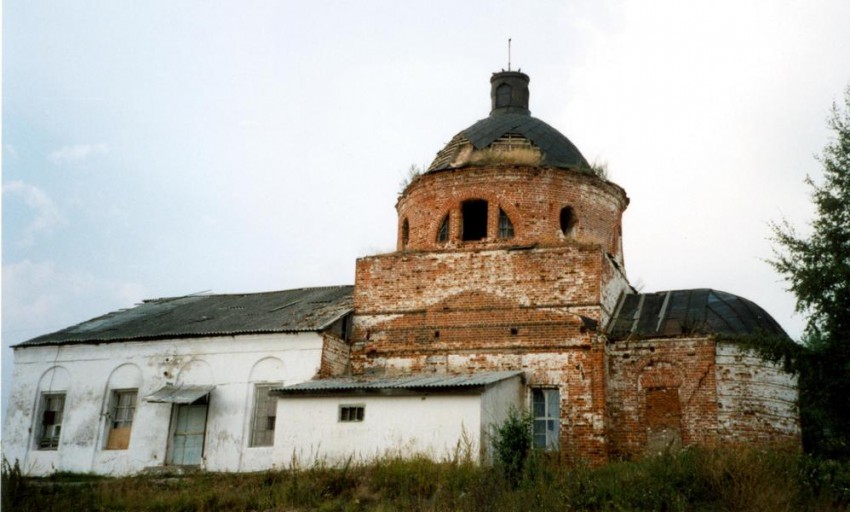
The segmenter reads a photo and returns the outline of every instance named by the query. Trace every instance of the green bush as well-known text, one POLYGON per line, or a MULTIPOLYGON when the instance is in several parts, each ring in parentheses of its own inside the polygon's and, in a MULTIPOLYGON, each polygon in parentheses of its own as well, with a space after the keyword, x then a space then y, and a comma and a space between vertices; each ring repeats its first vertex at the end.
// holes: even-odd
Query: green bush
POLYGON ((530 415, 520 413, 512 407, 507 418, 497 429, 493 439, 493 445, 496 462, 501 468, 507 481, 516 489, 523 475, 526 463, 532 448, 532 430, 533 420, 530 415))

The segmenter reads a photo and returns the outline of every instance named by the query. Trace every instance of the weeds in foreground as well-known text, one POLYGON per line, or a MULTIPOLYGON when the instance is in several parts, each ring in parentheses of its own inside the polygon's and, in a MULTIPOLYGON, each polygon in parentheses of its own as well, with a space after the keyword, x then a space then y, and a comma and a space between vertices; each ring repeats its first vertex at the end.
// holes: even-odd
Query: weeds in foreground
POLYGON ((499 466, 479 466, 464 458, 439 463, 420 455, 409 458, 391 455, 367 464, 351 460, 336 468, 325 465, 248 474, 202 473, 184 476, 152 475, 117 478, 106 478, 68 474, 43 478, 24 478, 18 466, 3 463, 3 510, 28 511, 70 510, 175 511, 237 511, 288 512, 314 510, 325 511, 397 511, 441 510, 464 511, 569 510, 595 511, 646 510, 690 511, 721 510, 749 511, 850 510, 850 463, 817 459, 793 452, 746 449, 691 449, 625 462, 616 462, 596 467, 583 464, 566 465, 557 457, 532 450, 513 486, 499 466))

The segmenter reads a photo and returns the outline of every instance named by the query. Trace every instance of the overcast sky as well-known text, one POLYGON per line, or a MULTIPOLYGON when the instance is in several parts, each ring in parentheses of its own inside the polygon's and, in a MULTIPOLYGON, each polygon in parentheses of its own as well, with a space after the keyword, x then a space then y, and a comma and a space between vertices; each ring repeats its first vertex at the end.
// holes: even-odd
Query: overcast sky
POLYGON ((592 161, 608 162, 610 179, 625 188, 631 200, 624 222, 625 270, 641 291, 708 287, 735 293, 759 303, 795 338, 804 321, 793 313, 793 298, 764 259, 771 256, 768 222, 786 217, 803 230, 812 213, 804 176, 821 176, 815 156, 828 140, 827 112, 850 82, 850 1, 430 1, 426 2, 3 0, 2 281, 3 410, 6 402, 12 358, 8 346, 150 298, 204 292, 249 292, 352 283, 356 257, 394 249, 396 226, 394 205, 402 178, 411 164, 424 167, 453 135, 489 113, 489 74, 507 67, 507 38, 513 38, 512 66, 531 75, 531 113, 560 130, 592 161))

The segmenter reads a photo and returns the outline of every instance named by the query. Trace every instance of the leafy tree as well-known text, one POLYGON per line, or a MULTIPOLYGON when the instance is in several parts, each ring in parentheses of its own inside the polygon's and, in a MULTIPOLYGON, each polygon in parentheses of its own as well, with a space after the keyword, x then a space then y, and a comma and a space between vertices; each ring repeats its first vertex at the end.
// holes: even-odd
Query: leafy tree
POLYGON ((796 309, 807 316, 807 323, 802 340, 808 349, 800 353, 794 365, 800 376, 800 397, 804 444, 807 450, 823 455, 844 458, 850 457, 850 86, 845 92, 843 109, 833 103, 829 125, 835 136, 825 147, 819 159, 823 167, 823 181, 820 185, 808 176, 805 182, 813 189, 812 198, 817 213, 809 236, 800 236, 787 221, 773 225, 774 259, 769 263, 783 276, 797 300, 796 309))

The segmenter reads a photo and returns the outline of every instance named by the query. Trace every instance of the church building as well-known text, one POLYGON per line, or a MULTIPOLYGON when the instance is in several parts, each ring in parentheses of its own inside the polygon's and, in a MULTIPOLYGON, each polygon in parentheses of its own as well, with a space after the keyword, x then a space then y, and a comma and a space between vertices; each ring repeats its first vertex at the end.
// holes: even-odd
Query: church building
POLYGON ((745 443, 800 444, 796 379, 735 341, 738 336, 753 334, 787 336, 770 315, 750 300, 710 288, 639 294, 627 280, 622 243, 622 216, 630 201, 624 190, 593 168, 565 135, 529 113, 529 76, 513 70, 491 75, 491 113, 454 136, 424 172, 409 183, 398 198, 397 251, 357 259, 354 285, 254 294, 192 296, 153 300, 15 346, 14 388, 4 431, 4 454, 32 475, 64 470, 125 474, 152 468, 189 466, 216 471, 247 471, 315 461, 334 462, 399 454, 425 454, 439 460, 462 453, 487 462, 494 430, 515 410, 531 414, 535 447, 556 452, 567 462, 600 462, 694 444, 745 443))

